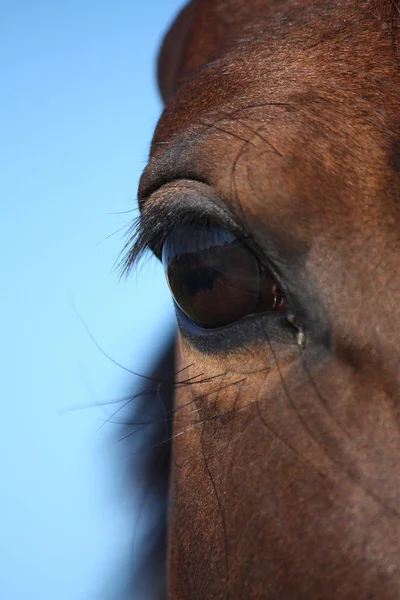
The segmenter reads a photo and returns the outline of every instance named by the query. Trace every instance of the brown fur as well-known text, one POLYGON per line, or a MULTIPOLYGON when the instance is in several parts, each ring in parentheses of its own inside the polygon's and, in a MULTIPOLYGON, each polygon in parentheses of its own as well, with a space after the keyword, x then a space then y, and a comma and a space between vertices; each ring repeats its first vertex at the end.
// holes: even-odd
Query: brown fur
POLYGON ((201 382, 179 388, 176 397, 175 433, 169 533, 169 597, 174 600, 244 599, 400 599, 400 437, 399 400, 400 378, 400 134, 399 5, 393 0, 350 1, 262 0, 193 0, 176 20, 162 48, 159 64, 159 80, 166 107, 155 132, 150 159, 139 186, 142 205, 190 193, 218 198, 242 221, 260 246, 268 242, 291 268, 288 287, 301 296, 311 315, 304 319, 305 348, 266 339, 217 352, 201 351, 180 335, 179 360, 188 377, 202 375, 201 382))

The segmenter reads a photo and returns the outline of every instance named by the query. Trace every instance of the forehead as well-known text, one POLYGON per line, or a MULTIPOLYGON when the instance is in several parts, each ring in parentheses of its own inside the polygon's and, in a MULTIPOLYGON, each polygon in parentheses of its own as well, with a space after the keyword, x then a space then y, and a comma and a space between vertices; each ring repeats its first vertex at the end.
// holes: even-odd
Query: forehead
POLYGON ((364 187, 367 182, 371 190, 371 175, 378 186, 377 176, 389 160, 390 149, 397 138, 398 101, 387 71, 393 68, 388 59, 386 65, 377 59, 364 70, 357 68, 357 56, 345 45, 342 58, 333 64, 328 64, 326 49, 315 47, 305 51, 261 41, 233 50, 197 71, 190 80, 183 84, 166 108, 158 124, 152 144, 151 160, 142 182, 157 173, 165 178, 184 177, 204 179, 220 187, 232 173, 233 164, 238 171, 241 167, 263 169, 263 186, 270 184, 283 190, 292 183, 298 187, 308 174, 321 192, 323 181, 330 187, 339 176, 343 187, 348 177, 352 186, 364 187))
POLYGON ((362 3, 346 0, 317 1, 313 0, 256 0, 246 3, 241 0, 192 0, 188 6, 192 18, 182 31, 173 30, 175 38, 182 38, 167 57, 178 63, 177 73, 174 78, 175 100, 174 107, 188 100, 196 114, 213 102, 220 104, 227 98, 231 99, 237 89, 238 95, 253 96, 258 93, 270 96, 275 94, 290 93, 292 86, 302 92, 305 87, 322 86, 351 91, 357 89, 377 86, 388 91, 398 70, 397 31, 398 10, 389 0, 375 0, 362 3), (196 104, 196 96, 201 96, 201 102, 196 104))
POLYGON ((185 24, 180 27, 172 27, 175 42, 179 36, 178 76, 175 80, 175 85, 191 78, 206 65, 236 49, 246 56, 252 43, 260 43, 264 67, 269 63, 279 68, 279 60, 270 52, 289 50, 288 63, 296 64, 300 58, 301 64, 306 58, 305 53, 318 48, 317 53, 325 54, 320 67, 340 61, 348 51, 355 59, 360 58, 365 62, 369 54, 376 57, 379 44, 391 47, 391 53, 397 54, 396 44, 398 9, 392 0, 367 0, 361 3, 356 0, 263 0, 252 0, 248 2, 241 0, 191 0, 185 9, 185 24))
POLYGON ((236 120, 249 118, 253 121, 263 121, 267 126, 287 118, 289 111, 298 114, 297 123, 309 118, 308 130, 317 121, 326 128, 335 120, 335 127, 331 127, 330 135, 345 138, 353 134, 352 127, 370 125, 384 133, 397 129, 399 102, 399 71, 394 50, 393 33, 383 19, 379 20, 368 11, 355 11, 356 3, 331 2, 327 3, 304 2, 300 3, 282 2, 283 11, 276 10, 274 3, 263 1, 252 19, 232 3, 203 0, 196 3, 197 8, 196 18, 180 57, 180 77, 176 92, 166 107, 155 132, 152 155, 159 150, 158 144, 172 144, 181 133, 208 127, 229 115, 236 120), (257 107, 251 114, 250 107, 257 107), (240 29, 240 18, 244 22, 240 29))
POLYGON ((235 207, 240 203, 247 214, 293 224, 292 230, 302 227, 302 234, 312 235, 322 227, 324 215, 329 222, 333 215, 340 227, 337 212, 344 209, 363 215, 366 207, 374 206, 375 213, 380 198, 398 194, 394 189, 393 177, 399 128, 399 72, 393 50, 391 32, 376 18, 366 11, 358 13, 350 7, 344 20, 345 9, 333 1, 331 11, 324 6, 323 21, 314 4, 311 12, 304 9, 246 25, 240 38, 237 33, 229 38, 229 46, 219 39, 205 46, 200 43, 205 34, 203 20, 199 20, 182 58, 181 83, 165 110, 157 126, 152 145, 150 162, 142 177, 139 195, 144 196, 163 183, 178 178, 194 179, 208 182, 225 202, 235 207), (310 231, 304 231, 304 214, 310 231))

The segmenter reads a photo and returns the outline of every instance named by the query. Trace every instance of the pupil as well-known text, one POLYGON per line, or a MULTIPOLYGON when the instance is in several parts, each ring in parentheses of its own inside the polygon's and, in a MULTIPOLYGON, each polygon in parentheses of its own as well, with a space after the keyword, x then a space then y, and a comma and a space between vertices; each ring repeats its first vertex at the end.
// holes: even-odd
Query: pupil
POLYGON ((210 290, 214 287, 215 271, 211 268, 203 267, 205 268, 199 268, 197 272, 195 271, 186 270, 182 275, 183 280, 184 279, 189 296, 194 296, 198 291, 199 287, 210 290))

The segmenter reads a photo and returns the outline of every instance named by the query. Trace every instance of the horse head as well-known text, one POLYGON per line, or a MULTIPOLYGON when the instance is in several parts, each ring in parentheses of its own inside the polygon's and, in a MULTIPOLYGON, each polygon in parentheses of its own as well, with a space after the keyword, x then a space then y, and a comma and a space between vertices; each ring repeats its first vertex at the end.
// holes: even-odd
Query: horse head
POLYGON ((193 0, 181 12, 165 38, 159 58, 159 85, 165 102, 139 188, 140 228, 125 265, 128 270, 143 250, 149 248, 163 261, 176 308, 178 337, 169 528, 169 594, 172 599, 248 598, 293 599, 364 598, 398 599, 400 595, 400 111, 399 30, 400 6, 396 0, 351 1, 193 0))

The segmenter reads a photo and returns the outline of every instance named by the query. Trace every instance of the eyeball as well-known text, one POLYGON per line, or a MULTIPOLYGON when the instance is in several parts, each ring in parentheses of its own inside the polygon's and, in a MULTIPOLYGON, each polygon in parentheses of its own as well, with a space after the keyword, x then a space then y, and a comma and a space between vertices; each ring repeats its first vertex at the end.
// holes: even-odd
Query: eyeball
POLYGON ((242 242, 230 232, 215 226, 184 225, 171 230, 163 245, 162 259, 168 284, 175 302, 190 320, 199 327, 207 329, 219 328, 228 325, 256 312, 273 312, 286 310, 285 300, 276 282, 273 277, 242 242))

